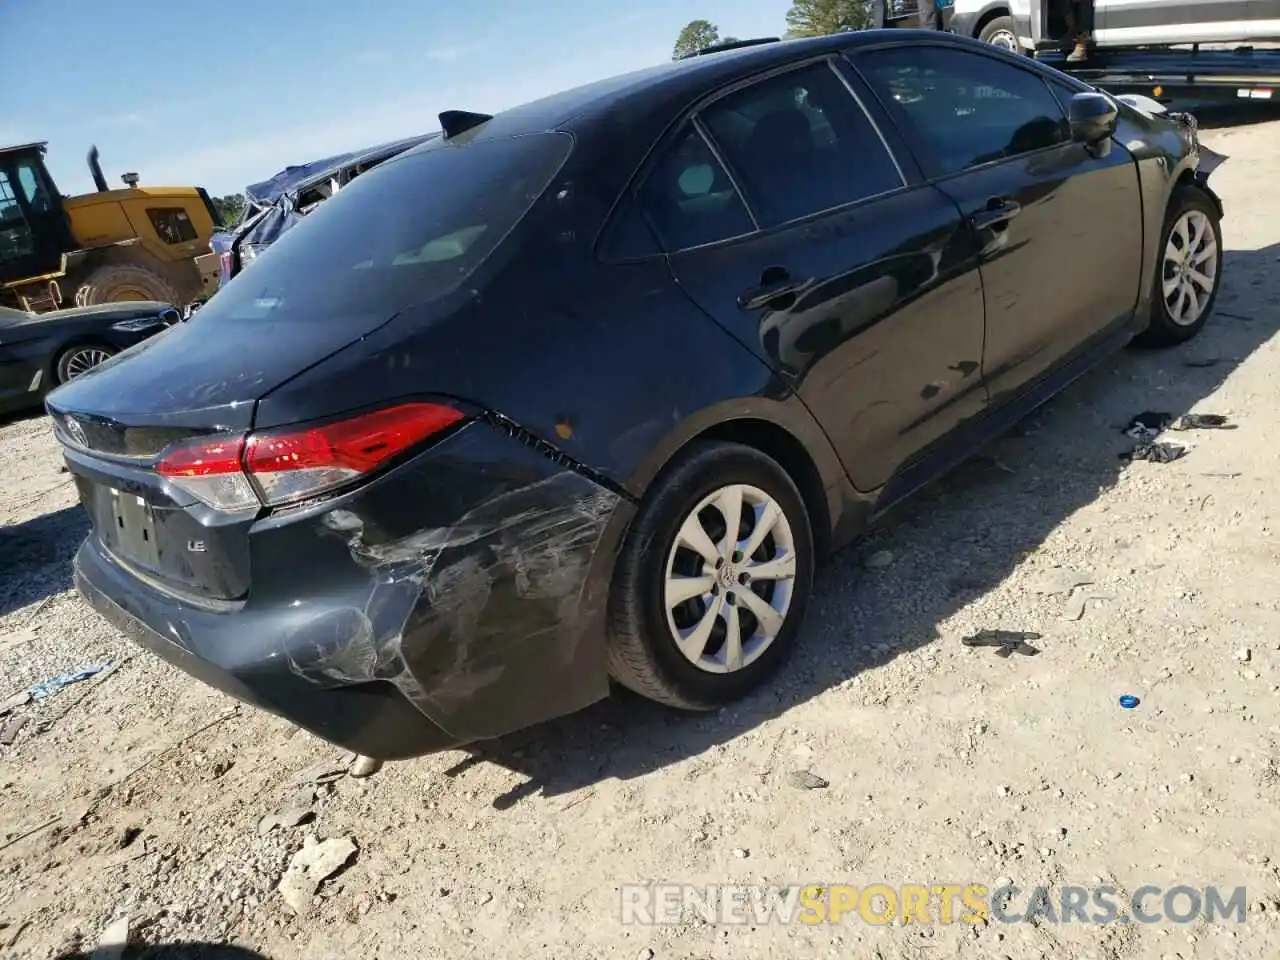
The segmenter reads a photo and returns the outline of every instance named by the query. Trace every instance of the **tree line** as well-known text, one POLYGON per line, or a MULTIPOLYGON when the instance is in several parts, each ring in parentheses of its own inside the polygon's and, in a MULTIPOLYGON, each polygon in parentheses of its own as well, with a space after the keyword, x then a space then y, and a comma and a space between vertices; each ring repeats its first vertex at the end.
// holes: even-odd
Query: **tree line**
MULTIPOLYGON (((867 0, 795 0, 786 15, 786 38, 822 36, 846 30, 866 29, 872 24, 867 0)), ((673 59, 678 59, 711 45, 736 41, 733 36, 721 36, 718 26, 704 19, 696 19, 689 22, 680 32, 673 50, 673 59)))

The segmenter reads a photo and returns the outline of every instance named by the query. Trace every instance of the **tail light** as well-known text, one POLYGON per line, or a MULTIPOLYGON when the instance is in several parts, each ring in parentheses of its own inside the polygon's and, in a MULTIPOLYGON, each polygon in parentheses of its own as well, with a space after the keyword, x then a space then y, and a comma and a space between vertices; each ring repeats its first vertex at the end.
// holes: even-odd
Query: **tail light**
POLYGON ((308 429, 269 431, 243 436, 204 438, 170 447, 155 467, 158 473, 205 504, 223 511, 236 512, 278 505, 318 495, 373 472, 393 458, 462 420, 463 414, 452 407, 430 403, 408 403, 308 429))

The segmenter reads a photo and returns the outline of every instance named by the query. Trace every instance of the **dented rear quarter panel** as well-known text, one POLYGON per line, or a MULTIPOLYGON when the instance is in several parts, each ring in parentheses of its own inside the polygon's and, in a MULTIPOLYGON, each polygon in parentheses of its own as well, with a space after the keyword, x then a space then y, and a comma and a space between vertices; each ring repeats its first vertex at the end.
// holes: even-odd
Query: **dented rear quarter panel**
POLYGON ((415 706, 459 742, 491 737, 577 709, 607 694, 601 597, 594 563, 609 530, 625 528, 626 512, 615 517, 619 496, 484 423, 472 423, 431 452, 355 494, 309 510, 305 518, 283 514, 261 523, 252 535, 255 568, 265 572, 254 587, 270 597, 287 595, 296 577, 297 545, 313 540, 306 559, 308 570, 332 570, 332 585, 312 581, 311 593, 324 598, 315 618, 297 621, 280 643, 291 672, 323 687, 379 680, 392 683, 415 706), (274 537, 275 528, 288 526, 285 536, 274 537), (299 541, 300 524, 311 534, 299 541))

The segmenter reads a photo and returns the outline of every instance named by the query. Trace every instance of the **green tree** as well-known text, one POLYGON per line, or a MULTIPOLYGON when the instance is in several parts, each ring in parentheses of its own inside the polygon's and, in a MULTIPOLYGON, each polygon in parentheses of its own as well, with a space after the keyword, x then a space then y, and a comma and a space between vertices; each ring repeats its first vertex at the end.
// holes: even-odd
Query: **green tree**
POLYGON ((211 202, 225 225, 232 226, 239 222, 243 215, 246 205, 245 197, 238 193, 220 197, 212 197, 211 202))
POLYGON ((867 0, 794 0, 786 16, 789 37, 810 37, 821 36, 848 30, 866 29, 872 25, 867 0))
POLYGON ((678 59, 686 55, 694 53, 703 48, 720 42, 719 30, 715 25, 704 19, 695 19, 686 24, 679 34, 673 50, 672 59, 678 59))

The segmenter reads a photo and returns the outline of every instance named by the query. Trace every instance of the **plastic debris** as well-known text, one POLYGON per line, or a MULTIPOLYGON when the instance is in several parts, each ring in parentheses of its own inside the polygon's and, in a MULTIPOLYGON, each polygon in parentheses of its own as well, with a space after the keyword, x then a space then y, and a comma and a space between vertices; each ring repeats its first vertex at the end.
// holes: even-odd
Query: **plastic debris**
POLYGON ((1170 463, 1182 458, 1188 453, 1190 448, 1183 445, 1164 442, 1140 442, 1132 450, 1121 454, 1120 459, 1127 461, 1145 461, 1155 463, 1170 463))
POLYGON ((1173 416, 1163 412, 1147 411, 1135 416, 1124 429, 1125 435, 1133 439, 1141 441, 1152 441, 1173 423, 1173 416))
POLYGON ((1035 656, 1041 651, 1027 641, 1041 639, 1042 635, 1034 632, 1002 630, 996 630, 983 630, 973 635, 962 638, 961 643, 967 647, 994 647, 996 656, 1006 659, 1015 653, 1025 656, 1035 656))
POLYGON ((27 691, 31 700, 40 700, 59 692, 65 687, 92 677, 111 667, 111 661, 104 661, 56 676, 50 679, 29 687, 27 691))
POLYGON ((1228 423, 1228 416, 1217 414, 1187 414, 1177 417, 1165 412, 1146 411, 1135 416, 1124 429, 1125 435, 1139 442, 1132 450, 1120 455, 1121 460, 1130 461, 1140 460, 1158 463, 1168 463, 1184 457, 1190 448, 1183 445, 1155 441, 1165 430, 1182 431, 1211 429, 1234 430, 1238 426, 1228 423))
POLYGON ((1120 706, 1125 709, 1135 709, 1141 702, 1137 696, 1129 694, 1120 696, 1119 701, 1120 706))
POLYGON ((1187 414, 1177 419, 1170 425, 1170 429, 1178 431, 1205 429, 1236 430, 1238 425, 1229 423, 1227 416, 1215 414, 1187 414))

